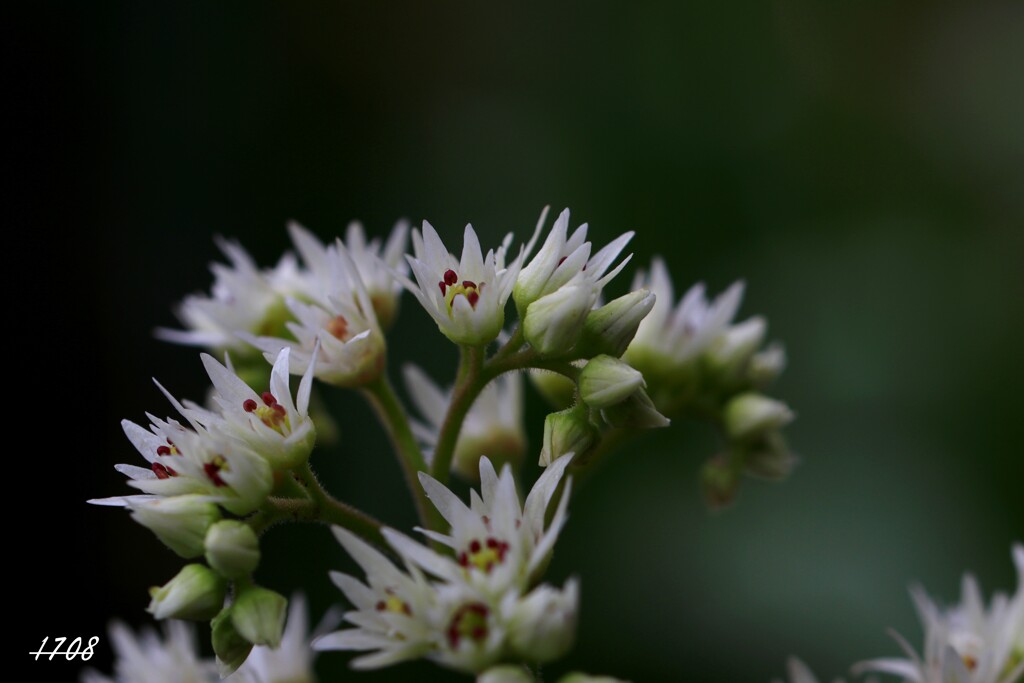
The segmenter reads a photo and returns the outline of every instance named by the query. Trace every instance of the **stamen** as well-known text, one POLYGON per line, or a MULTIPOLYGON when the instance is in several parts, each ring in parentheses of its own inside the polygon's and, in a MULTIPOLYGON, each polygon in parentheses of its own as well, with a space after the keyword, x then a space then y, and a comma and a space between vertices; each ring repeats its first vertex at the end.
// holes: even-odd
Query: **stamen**
POLYGON ((222 456, 216 456, 212 462, 204 464, 203 468, 206 475, 216 487, 224 487, 228 485, 220 476, 220 471, 225 468, 226 463, 222 456))
POLYGON ((167 446, 159 446, 156 451, 158 456, 166 456, 171 455, 171 448, 167 446))
POLYGON ((479 642, 487 638, 488 632, 487 620, 489 613, 488 607, 481 603, 470 603, 460 607, 454 614, 447 630, 448 642, 452 649, 457 649, 462 638, 467 636, 474 641, 479 642))
POLYGON ((446 293, 446 288, 447 286, 445 282, 441 281, 438 284, 443 297, 446 293))
POLYGON ((242 405, 245 412, 253 412, 257 409, 258 405, 256 401, 252 399, 246 399, 242 405))
POLYGON ((476 289, 477 285, 473 282, 469 280, 464 280, 462 284, 463 284, 463 287, 468 288, 476 289))
POLYGON ((344 316, 338 315, 327 323, 325 329, 333 336, 341 341, 345 341, 349 338, 348 327, 348 321, 344 316))
POLYGON ((274 406, 277 402, 276 398, 268 391, 262 393, 261 397, 264 402, 267 406, 274 406))
POLYGON ((479 299, 479 295, 477 291, 471 291, 466 294, 466 298, 474 309, 479 299))
POLYGON ((450 286, 456 284, 458 281, 458 276, 453 270, 449 269, 450 270, 446 270, 443 276, 445 284, 450 286))
POLYGON ((158 479, 168 479, 166 478, 177 476, 177 473, 171 468, 158 463, 152 463, 152 470, 158 479))

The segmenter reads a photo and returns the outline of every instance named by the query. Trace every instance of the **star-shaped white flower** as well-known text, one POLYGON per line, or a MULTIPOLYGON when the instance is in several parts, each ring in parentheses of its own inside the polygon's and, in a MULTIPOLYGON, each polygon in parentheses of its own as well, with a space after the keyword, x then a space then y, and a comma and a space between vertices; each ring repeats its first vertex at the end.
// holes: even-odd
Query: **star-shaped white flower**
POLYGON ((523 592, 533 584, 546 567, 558 536, 567 520, 567 508, 571 487, 571 478, 566 484, 558 506, 550 524, 545 524, 546 511, 573 456, 569 453, 550 465, 537 481, 527 497, 525 505, 521 505, 511 468, 506 464, 499 477, 487 456, 480 458, 480 493, 471 490, 469 507, 439 481, 422 472, 419 479, 431 501, 452 528, 448 534, 417 528, 426 536, 453 549, 455 558, 439 555, 409 538, 389 530, 385 532, 387 538, 403 555, 432 575, 450 582, 466 581, 488 596, 503 596, 510 588, 523 592))
MULTIPOLYGON (((486 453, 500 464, 506 462, 519 462, 525 450, 526 441, 523 418, 522 376, 516 373, 506 373, 490 383, 481 393, 464 420, 456 445, 453 466, 462 476, 473 479, 477 476, 481 454, 486 453)), ((420 368, 410 364, 404 367, 405 380, 413 403, 426 422, 412 421, 411 426, 414 434, 423 447, 429 464, 451 399, 451 390, 444 390, 432 382, 420 368)))
POLYGON ((207 354, 202 355, 203 364, 213 384, 214 392, 210 400, 220 409, 216 413, 191 402, 184 403, 188 416, 208 429, 217 429, 240 440, 269 462, 272 468, 282 470, 298 466, 307 460, 315 442, 316 434, 314 425, 308 414, 316 352, 301 380, 294 401, 289 386, 289 359, 290 349, 286 347, 279 351, 271 373, 269 390, 258 394, 236 375, 230 366, 226 367, 207 354))
POLYGON ((921 657, 898 633, 893 636, 907 655, 907 659, 885 658, 863 662, 854 667, 855 672, 871 671, 897 675, 912 683, 1018 683, 1024 675, 1024 545, 1016 544, 1012 552, 1018 575, 1018 586, 1015 595, 996 593, 986 608, 976 579, 969 574, 963 578, 960 603, 944 610, 937 606, 919 586, 911 591, 925 633, 925 644, 921 657))
MULTIPOLYGON (((90 500, 95 504, 129 507, 155 499, 197 493, 205 500, 219 504, 235 514, 245 514, 257 508, 264 500, 272 487, 272 474, 270 464, 240 441, 216 430, 208 430, 195 421, 190 422, 191 429, 174 420, 163 420, 147 413, 151 423, 148 430, 128 420, 121 421, 125 434, 149 464, 148 468, 125 464, 118 465, 114 468, 129 477, 128 485, 140 490, 144 494, 90 500)), ((190 421, 188 410, 167 393, 177 409, 190 421)))
POLYGON ((417 283, 401 276, 401 281, 418 300, 435 321, 442 333, 458 344, 481 345, 491 342, 498 336, 504 323, 504 309, 520 270, 522 254, 506 267, 505 252, 509 239, 496 251, 491 249, 484 256, 477 236, 471 225, 466 225, 461 259, 457 259, 450 253, 432 226, 424 220, 422 231, 412 230, 414 255, 407 257, 417 283))
MULTIPOLYGON (((622 234, 591 257, 592 245, 587 239, 588 224, 580 225, 572 234, 568 235, 569 209, 565 209, 559 216, 537 254, 522 269, 516 281, 513 294, 520 317, 525 318, 529 306, 540 298, 554 293, 575 278, 580 290, 592 299, 588 308, 596 301, 604 285, 612 279, 625 267, 632 255, 627 256, 608 273, 609 268, 634 235, 632 231, 622 234)), ((538 232, 545 221, 548 209, 545 208, 538 223, 538 232)), ((526 249, 527 254, 531 251, 538 234, 534 234, 526 249)))

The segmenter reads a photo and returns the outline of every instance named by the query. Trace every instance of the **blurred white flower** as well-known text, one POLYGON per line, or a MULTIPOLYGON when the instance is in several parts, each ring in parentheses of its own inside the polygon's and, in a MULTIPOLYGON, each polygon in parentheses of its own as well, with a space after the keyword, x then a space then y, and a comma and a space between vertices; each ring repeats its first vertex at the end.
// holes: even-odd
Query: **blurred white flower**
POLYGON ((855 673, 870 671, 897 675, 914 683, 1019 683, 1024 675, 1024 545, 1016 544, 1012 552, 1018 575, 1017 592, 1011 596, 997 592, 986 608, 977 581, 970 573, 963 577, 960 603, 944 610, 937 606, 920 587, 914 587, 911 592, 925 633, 925 643, 921 657, 898 633, 893 636, 907 655, 907 659, 885 658, 862 662, 854 667, 855 673))
POLYGON ((194 630, 188 623, 177 621, 166 621, 163 628, 164 634, 163 638, 151 627, 143 627, 136 636, 126 624, 115 620, 108 626, 115 657, 113 677, 104 676, 93 670, 86 670, 81 677, 81 683, 213 683, 219 680, 214 662, 199 657, 194 630))
MULTIPOLYGON (((464 419, 455 448, 453 466, 464 478, 477 479, 480 456, 486 454, 499 465, 507 462, 520 462, 525 451, 526 440, 523 418, 522 376, 518 373, 507 373, 492 381, 481 393, 464 419)), ((430 464, 453 391, 440 389, 419 367, 409 364, 403 367, 406 384, 413 403, 426 422, 412 421, 411 425, 414 435, 426 451, 425 456, 430 464)))
POLYGON ((286 255, 273 271, 261 271, 252 258, 238 242, 217 238, 217 245, 227 257, 230 264, 213 263, 210 267, 214 275, 214 281, 209 295, 201 294, 187 296, 177 308, 176 313, 186 329, 180 330, 161 328, 156 331, 156 337, 175 343, 206 347, 217 351, 230 350, 244 353, 249 347, 238 335, 239 331, 254 334, 272 334, 281 328, 287 317, 282 294, 274 285, 284 274, 296 270, 293 257, 286 255))
POLYGON ((282 348, 290 348, 290 371, 294 374, 304 374, 317 354, 314 372, 316 377, 330 384, 341 386, 360 386, 376 378, 384 365, 385 341, 372 302, 350 253, 340 240, 325 250, 323 265, 315 268, 318 273, 322 270, 325 283, 312 304, 290 297, 285 302, 294 319, 285 325, 292 338, 243 334, 242 338, 262 351, 269 362, 274 362, 282 348))
MULTIPOLYGON (((800 660, 792 656, 787 662, 787 669, 788 677, 786 683, 818 683, 817 679, 808 667, 800 660)), ((772 683, 784 683, 779 679, 775 679, 772 683)), ((835 683, 842 683, 842 679, 836 679, 835 683)))

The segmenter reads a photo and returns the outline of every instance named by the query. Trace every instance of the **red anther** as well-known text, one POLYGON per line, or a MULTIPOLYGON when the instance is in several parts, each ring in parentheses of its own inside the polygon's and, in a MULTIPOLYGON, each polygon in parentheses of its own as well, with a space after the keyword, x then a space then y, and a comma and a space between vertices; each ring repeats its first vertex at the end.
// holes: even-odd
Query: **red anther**
POLYGON ((342 341, 346 341, 348 338, 348 321, 344 316, 338 315, 326 324, 325 329, 334 337, 342 341))
POLYGON ((476 289, 477 285, 473 282, 469 280, 464 280, 462 284, 463 284, 464 287, 469 288, 476 289))
POLYGON ((283 416, 286 414, 286 409, 280 403, 276 403, 270 408, 276 413, 283 416))
POLYGON ((561 257, 556 266, 556 268, 562 264, 566 259, 568 257, 562 256, 564 257, 561 257))
POLYGON ((261 393, 261 398, 267 406, 274 406, 277 402, 276 398, 269 391, 261 393))
POLYGON ((203 468, 206 475, 216 487, 222 487, 227 486, 226 482, 220 477, 219 472, 221 468, 217 463, 205 463, 203 468))
POLYGON ((479 299, 479 295, 477 291, 470 291, 466 296, 467 299, 472 307, 476 308, 475 307, 479 299))
POLYGON ((472 540, 469 547, 471 553, 478 553, 481 549, 481 543, 477 540, 472 540))
POLYGON ((175 475, 174 471, 170 469, 159 463, 152 463, 152 470, 158 479, 166 479, 170 477, 175 475))
POLYGON ((482 519, 483 523, 484 521, 485 526, 490 527, 490 521, 488 516, 483 514, 482 519))
POLYGON ((164 456, 171 455, 171 451, 170 447, 166 446, 159 446, 156 451, 158 456, 164 456))
POLYGON ((403 602, 402 605, 402 609, 404 613, 408 616, 412 616, 412 611, 408 603, 403 602))
POLYGON ((497 540, 493 538, 488 538, 486 543, 487 547, 492 549, 497 548, 499 544, 497 540))
POLYGON ((468 558, 467 553, 461 552, 458 558, 458 562, 460 566, 467 567, 468 565, 468 558))
POLYGON ((446 295, 446 283, 442 281, 438 282, 438 284, 443 297, 444 296, 446 295))
POLYGON ((253 412, 257 409, 258 405, 256 401, 252 399, 247 399, 243 402, 242 406, 245 412, 253 412))
POLYGON ((458 281, 458 276, 453 270, 449 269, 444 272, 443 277, 445 284, 450 286, 455 285, 458 281))
POLYGON ((378 601, 375 606, 377 611, 385 611, 386 609, 386 603, 383 601, 378 601))

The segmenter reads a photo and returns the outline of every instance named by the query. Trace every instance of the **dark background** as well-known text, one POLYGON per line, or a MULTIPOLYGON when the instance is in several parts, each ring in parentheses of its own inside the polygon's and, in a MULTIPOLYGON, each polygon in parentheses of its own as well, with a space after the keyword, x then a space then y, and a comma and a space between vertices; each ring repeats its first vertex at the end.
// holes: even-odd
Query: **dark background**
MULTIPOLYGON (((328 238, 356 217, 380 235, 399 217, 429 220, 451 241, 470 220, 490 245, 510 228, 525 239, 543 205, 569 206, 600 243, 635 228, 635 264, 663 253, 680 289, 702 279, 716 292, 741 276, 749 285, 741 315, 765 314, 792 364, 774 390, 800 414, 789 433, 803 464, 783 486, 748 480, 734 510, 710 516, 699 502, 695 474, 716 444, 705 426, 681 423, 633 444, 577 494, 549 578, 581 577, 583 602, 578 646, 552 673, 577 668, 645 681, 766 681, 795 652, 827 679, 859 659, 898 652, 883 630, 890 625, 920 641, 906 586, 913 579, 953 601, 962 571, 977 571, 985 587, 1013 588, 1009 544, 1024 537, 1021 448, 1024 317, 1024 8, 1020 5, 780 2, 745 4, 571 2, 528 8, 479 3, 104 3, 93 8, 44 6, 23 24, 8 25, 6 71, 18 81, 4 103, 18 123, 8 128, 7 331, 8 526, 20 579, 6 586, 20 632, 12 662, 47 636, 105 635, 94 663, 109 670, 108 619, 143 623, 147 587, 169 579, 181 562, 121 511, 87 506, 83 500, 127 491, 112 464, 137 461, 118 421, 171 410, 149 380, 155 374, 178 396, 201 397, 204 377, 195 352, 154 341, 153 327, 173 324, 172 303, 209 285, 214 233, 237 237, 267 266, 286 248, 285 221, 294 217, 328 238)), ((341 447, 313 455, 332 492, 406 529, 413 519, 383 437, 356 396, 330 394, 342 432, 341 447)), ((324 529, 271 530, 258 578, 283 593, 305 585, 319 612, 340 599, 325 571, 350 566, 324 529)), ((424 364, 437 379, 451 378, 455 353, 408 295, 391 348, 393 378, 406 359, 424 364)), ((458 680, 427 665, 403 665, 365 680, 458 680)), ((41 680, 72 680, 79 663, 32 662, 41 680)), ((346 656, 330 652, 320 660, 324 680, 342 680, 346 656)), ((544 411, 536 399, 527 415, 535 451, 544 411)))

